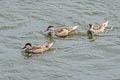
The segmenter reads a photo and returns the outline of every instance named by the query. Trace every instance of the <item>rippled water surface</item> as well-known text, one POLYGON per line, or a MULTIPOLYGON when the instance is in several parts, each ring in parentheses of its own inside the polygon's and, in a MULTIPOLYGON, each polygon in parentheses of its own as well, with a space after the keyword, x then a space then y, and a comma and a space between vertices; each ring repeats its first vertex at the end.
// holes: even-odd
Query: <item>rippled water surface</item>
POLYGON ((120 80, 120 0, 0 0, 0 80, 120 80), (82 32, 86 33, 88 27, 86 26, 90 23, 96 24, 97 23, 102 23, 107 20, 109 21, 109 27, 106 33, 95 37, 96 38, 94 41, 90 41, 87 36, 78 35, 70 37, 63 39, 58 39, 60 38, 55 39, 55 43, 51 50, 43 54, 35 55, 27 59, 23 54, 21 47, 22 48, 26 42, 31 42, 34 44, 43 44, 49 42, 48 38, 47 38, 40 32, 45 30, 48 25, 53 24, 57 27, 64 26, 64 25, 69 26, 80 25, 79 29, 75 32, 82 32))

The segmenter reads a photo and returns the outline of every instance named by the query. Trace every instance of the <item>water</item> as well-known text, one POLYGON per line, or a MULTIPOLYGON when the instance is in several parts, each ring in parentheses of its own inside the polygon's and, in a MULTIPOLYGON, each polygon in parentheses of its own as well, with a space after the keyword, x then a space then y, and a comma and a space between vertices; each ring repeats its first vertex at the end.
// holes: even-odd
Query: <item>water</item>
POLYGON ((0 56, 0 80, 120 80, 120 8, 120 0, 0 0, 0 56), (55 39, 55 43, 52 50, 45 53, 44 54, 34 55, 32 57, 28 58, 22 55, 22 48, 26 42, 31 42, 34 44, 43 44, 49 42, 49 41, 45 36, 41 34, 41 31, 44 31, 48 25, 53 24, 57 27, 65 25, 69 26, 80 25, 79 29, 75 32, 87 32, 87 25, 90 23, 101 23, 107 20, 109 21, 109 28, 107 33, 97 36, 95 36, 96 40, 91 41, 85 36, 81 36, 79 35, 67 38, 68 39, 55 39), (114 28, 110 31, 111 26, 114 28))

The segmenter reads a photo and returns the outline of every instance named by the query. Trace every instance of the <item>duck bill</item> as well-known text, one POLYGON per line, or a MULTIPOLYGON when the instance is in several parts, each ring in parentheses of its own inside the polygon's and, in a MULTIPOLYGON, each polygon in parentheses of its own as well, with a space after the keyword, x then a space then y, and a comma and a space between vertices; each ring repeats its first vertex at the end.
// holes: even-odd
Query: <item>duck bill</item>
POLYGON ((24 47, 21 49, 26 49, 24 47))
POLYGON ((25 49, 27 47, 25 46, 21 49, 25 49))
POLYGON ((26 49, 24 47, 21 49, 26 49))

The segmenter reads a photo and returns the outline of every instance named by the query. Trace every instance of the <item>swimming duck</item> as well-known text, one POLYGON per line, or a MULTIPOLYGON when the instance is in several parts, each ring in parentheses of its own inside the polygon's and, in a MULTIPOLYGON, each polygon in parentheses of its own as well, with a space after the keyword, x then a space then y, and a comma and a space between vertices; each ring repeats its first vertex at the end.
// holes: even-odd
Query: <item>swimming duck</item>
POLYGON ((105 32, 105 30, 108 25, 108 21, 104 22, 106 23, 100 24, 95 27, 94 26, 93 24, 89 24, 88 34, 92 32, 95 34, 97 34, 105 32))
POLYGON ((55 29, 54 28, 54 27, 55 26, 52 25, 48 26, 48 28, 46 30, 49 36, 50 35, 51 36, 64 37, 68 36, 71 32, 75 31, 79 26, 67 27, 62 27, 55 29))
POLYGON ((51 43, 43 45, 36 46, 32 46, 32 43, 26 43, 25 46, 21 49, 25 49, 25 52, 28 53, 35 53, 35 54, 44 52, 50 49, 52 46, 54 42, 51 42, 51 43))

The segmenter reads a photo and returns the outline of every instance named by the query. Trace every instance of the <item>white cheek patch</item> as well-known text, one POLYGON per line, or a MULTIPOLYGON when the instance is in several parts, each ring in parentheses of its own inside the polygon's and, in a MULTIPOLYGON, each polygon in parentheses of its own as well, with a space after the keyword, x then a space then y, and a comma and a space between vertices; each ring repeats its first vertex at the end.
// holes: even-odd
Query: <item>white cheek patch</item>
POLYGON ((44 33, 54 32, 54 28, 50 28, 49 30, 44 33))
POLYGON ((50 28, 49 30, 50 32, 54 32, 54 28, 50 28))
POLYGON ((32 47, 28 45, 29 46, 26 46, 27 49, 31 49, 32 47))

